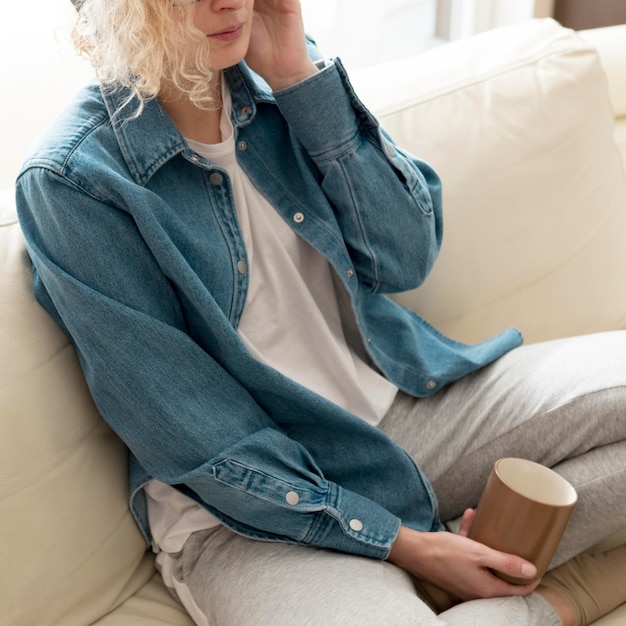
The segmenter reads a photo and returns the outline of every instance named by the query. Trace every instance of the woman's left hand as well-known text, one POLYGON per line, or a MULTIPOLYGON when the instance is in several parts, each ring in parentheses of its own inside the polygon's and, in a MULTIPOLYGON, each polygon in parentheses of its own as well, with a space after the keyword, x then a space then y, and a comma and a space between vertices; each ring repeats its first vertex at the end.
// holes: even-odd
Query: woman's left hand
POLYGON ((402 526, 392 547, 388 560, 404 569, 416 578, 431 598, 440 612, 459 602, 479 598, 487 598, 509 596, 526 596, 538 586, 539 580, 525 584, 511 584, 496 576, 491 570, 502 572, 511 576, 532 579, 536 573, 534 565, 517 556, 498 551, 471 540, 467 536, 474 514, 473 510, 468 509, 463 516, 458 535, 448 532, 419 532, 402 526))
POLYGON ((263 77, 274 91, 286 88, 312 75, 318 71, 307 53, 301 9, 299 0, 255 0, 250 45, 245 59, 250 68, 263 77))

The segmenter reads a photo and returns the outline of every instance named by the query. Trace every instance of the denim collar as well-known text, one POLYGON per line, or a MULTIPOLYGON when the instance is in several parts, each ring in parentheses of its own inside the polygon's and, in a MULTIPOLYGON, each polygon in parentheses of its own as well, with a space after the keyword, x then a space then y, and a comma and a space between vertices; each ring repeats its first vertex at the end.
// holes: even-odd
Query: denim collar
MULTIPOLYGON (((145 186, 156 171, 177 154, 182 153, 189 159, 191 153, 184 139, 161 104, 155 99, 146 103, 144 110, 138 118, 128 119, 138 105, 137 99, 133 99, 116 115, 130 94, 127 88, 108 89, 104 87, 101 92, 119 145, 130 172, 136 183, 145 186)), ((232 121, 235 128, 250 124, 256 115, 258 102, 274 103, 275 101, 270 88, 264 80, 251 72, 243 62, 224 71, 230 89, 233 105, 232 121)))
POLYGON ((275 103, 272 91, 268 84, 258 75, 250 71, 246 64, 243 62, 238 65, 227 69, 225 73, 226 80, 230 89, 233 109, 232 120, 235 127, 242 127, 247 125, 256 117, 257 104, 264 102, 275 103))

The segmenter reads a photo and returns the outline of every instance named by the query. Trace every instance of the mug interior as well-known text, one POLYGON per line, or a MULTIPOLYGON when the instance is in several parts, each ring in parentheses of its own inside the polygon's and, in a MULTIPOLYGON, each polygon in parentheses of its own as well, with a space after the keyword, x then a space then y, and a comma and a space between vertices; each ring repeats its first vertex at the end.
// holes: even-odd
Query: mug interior
POLYGON ((503 458, 496 463, 496 471, 501 480, 512 490, 534 501, 553 506, 571 506, 577 501, 577 493, 570 483, 551 469, 539 464, 525 459, 515 458, 503 458))

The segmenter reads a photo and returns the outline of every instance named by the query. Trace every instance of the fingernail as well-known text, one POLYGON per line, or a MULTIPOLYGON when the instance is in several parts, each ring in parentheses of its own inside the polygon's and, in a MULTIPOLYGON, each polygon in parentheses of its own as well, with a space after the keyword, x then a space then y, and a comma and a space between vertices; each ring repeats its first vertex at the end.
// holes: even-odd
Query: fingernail
POLYGON ((528 578, 532 578, 536 573, 536 569, 533 565, 528 563, 524 563, 521 568, 521 571, 522 577, 528 578))

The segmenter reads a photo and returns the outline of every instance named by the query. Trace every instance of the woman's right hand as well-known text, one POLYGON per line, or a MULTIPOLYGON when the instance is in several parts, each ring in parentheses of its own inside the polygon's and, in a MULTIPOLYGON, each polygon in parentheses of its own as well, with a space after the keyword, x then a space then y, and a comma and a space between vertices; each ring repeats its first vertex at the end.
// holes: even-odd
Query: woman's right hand
POLYGON ((532 579, 536 573, 535 566, 518 556, 498 551, 470 539, 466 535, 474 511, 468 510, 464 515, 459 534, 447 532, 420 532, 402 526, 387 560, 404 569, 426 586, 428 592, 433 586, 444 593, 433 593, 434 602, 442 609, 459 602, 480 598, 527 595, 537 587, 539 580, 527 585, 511 584, 497 577, 491 570, 495 570, 511 576, 532 579))
POLYGON ((307 49, 300 2, 296 0, 254 0, 254 16, 249 48, 245 60, 252 70, 262 76, 274 91, 284 89, 314 74, 318 71, 309 56, 307 49))

